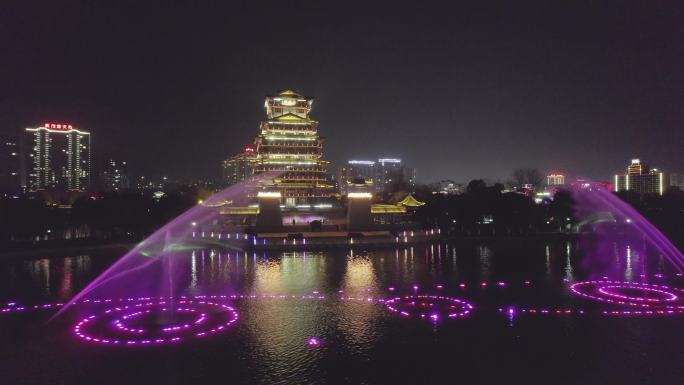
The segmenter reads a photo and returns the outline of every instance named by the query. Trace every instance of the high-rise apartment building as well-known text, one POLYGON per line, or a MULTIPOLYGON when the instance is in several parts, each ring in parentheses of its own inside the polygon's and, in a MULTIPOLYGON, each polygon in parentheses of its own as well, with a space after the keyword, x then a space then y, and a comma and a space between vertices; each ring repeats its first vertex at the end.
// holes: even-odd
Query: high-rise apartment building
POLYGON ((222 182, 224 186, 230 186, 241 182, 249 178, 253 173, 256 156, 255 148, 247 147, 242 152, 227 159, 222 162, 222 182))
POLYGON ((25 130, 29 137, 29 143, 31 143, 28 187, 29 191, 53 190, 76 191, 85 191, 90 187, 91 133, 74 128, 71 124, 51 123, 46 123, 42 126, 26 128, 25 130))

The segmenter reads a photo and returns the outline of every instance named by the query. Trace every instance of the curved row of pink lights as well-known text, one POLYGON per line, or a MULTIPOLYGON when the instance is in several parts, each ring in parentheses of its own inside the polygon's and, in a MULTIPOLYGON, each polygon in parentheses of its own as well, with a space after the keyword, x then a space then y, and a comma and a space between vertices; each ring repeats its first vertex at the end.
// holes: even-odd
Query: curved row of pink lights
POLYGON ((422 318, 428 318, 433 321, 438 321, 440 317, 440 313, 445 313, 448 318, 466 317, 473 310, 474 306, 463 300, 457 298, 438 295, 404 295, 406 296, 397 297, 385 300, 385 306, 391 312, 400 314, 401 316, 408 317, 412 315, 422 318), (424 312, 417 307, 424 304, 423 308, 428 308, 430 314, 424 312), (418 304, 416 301, 429 301, 418 304))
POLYGON ((516 309, 512 307, 507 308, 499 308, 498 312, 510 315, 520 314, 558 316, 582 315, 589 314, 614 315, 680 315, 684 314, 684 310, 624 310, 608 309, 598 310, 593 313, 589 311, 578 309, 559 308, 555 309, 543 308, 526 308, 516 309))
MULTIPOLYGON (((143 329, 137 329, 126 327, 120 319, 115 319, 117 320, 112 321, 113 325, 118 329, 125 332, 140 334, 144 333, 146 331, 143 329)), ((128 314, 121 318, 125 320, 135 318, 142 314, 147 314, 151 312, 149 309, 144 311, 140 311, 128 314)))
MULTIPOLYGON (((209 316, 205 313, 201 313, 199 317, 190 324, 186 323, 187 324, 166 327, 162 329, 162 332, 173 332, 184 329, 188 329, 189 328, 193 326, 191 325, 197 325, 201 324, 207 320, 209 316)), ((195 312, 195 309, 177 309, 182 312, 186 310, 191 310, 191 312, 195 312)))
MULTIPOLYGON (((323 300, 325 296, 319 296, 318 292, 314 291, 312 295, 270 294, 244 294, 191 296, 193 297, 180 296, 180 298, 244 299, 249 298, 291 298, 312 299, 316 296, 323 300)), ((0 313, 29 310, 49 309, 63 306, 65 304, 61 302, 56 303, 40 304, 29 306, 20 306, 15 302, 9 302, 4 308, 0 308, 0 313)), ((468 284, 464 282, 453 283, 454 286, 463 289, 471 287, 487 288, 490 287, 496 287, 505 288, 516 283, 500 281, 484 281, 477 283, 472 283, 468 284)), ((161 297, 129 297, 125 298, 87 299, 78 302, 84 304, 93 303, 91 304, 147 300, 162 299, 161 297)), ((441 290, 449 286, 444 283, 439 283, 434 286, 435 289, 441 290)), ((528 286, 532 285, 530 279, 520 282, 521 285, 528 286)), ((608 277, 603 277, 603 281, 590 281, 593 282, 616 282, 608 280, 608 277)), ((664 278, 664 274, 651 274, 656 278, 664 278)), ((413 285, 411 289, 415 292, 420 288, 418 285, 413 285)), ((391 293, 396 290, 395 286, 391 286, 387 288, 391 293)), ((676 277, 684 277, 683 273, 676 273, 676 277)), ((339 290, 339 293, 344 293, 344 290, 339 290)), ((648 276, 641 275, 642 279, 648 276)))
POLYGON ((587 281, 574 283, 570 287, 570 291, 574 294, 595 301, 617 305, 674 310, 684 310, 684 303, 674 303, 681 298, 675 293, 684 293, 684 290, 663 285, 616 281, 603 280, 601 281, 587 281), (640 290, 652 294, 654 293, 664 297, 659 298, 647 297, 649 296, 638 297, 631 295, 620 294, 615 290, 640 290))
MULTIPOLYGON (((154 345, 177 342, 192 337, 202 337, 223 331, 238 320, 238 315, 233 307, 216 302, 204 301, 178 300, 179 304, 184 305, 184 309, 188 309, 207 308, 213 310, 212 318, 219 318, 203 328, 200 326, 204 321, 182 330, 185 334, 173 334, 169 337, 156 335, 153 331, 142 330, 146 336, 138 336, 122 337, 115 335, 108 335, 103 327, 97 327, 101 334, 92 334, 88 328, 112 324, 109 316, 129 310, 144 309, 125 314, 126 319, 136 318, 144 314, 154 314, 153 308, 161 307, 158 311, 168 311, 166 301, 152 301, 118 307, 109 308, 101 314, 88 316, 79 321, 74 328, 74 334, 83 340, 92 343, 110 345, 154 345)), ((121 329, 116 326, 113 331, 121 329)), ((176 333, 180 330, 172 330, 172 332, 176 333)), ((115 319, 115 325, 119 319, 115 319)))
MULTIPOLYGON (((590 284, 624 284, 637 285, 641 288, 647 285, 654 290, 661 290, 663 295, 668 295, 670 299, 678 296, 665 290, 684 292, 682 289, 671 288, 663 285, 635 284, 608 280, 604 276, 604 280, 583 282, 579 282, 571 285, 571 291, 575 294, 587 298, 613 304, 640 306, 649 306, 649 304, 630 303, 625 299, 616 300, 595 296, 581 292, 577 289, 579 285, 590 284)), ((314 290, 313 294, 303 295, 281 294, 241 294, 219 295, 199 295, 190 297, 184 296, 178 297, 182 299, 211 299, 224 300, 229 299, 233 300, 240 299, 280 299, 284 298, 301 299, 328 299, 314 290)), ((0 308, 0 314, 14 312, 58 308, 64 305, 62 302, 22 306, 10 301, 4 308, 0 308)), ((77 303, 82 304, 101 304, 122 303, 140 301, 163 300, 163 297, 128 297, 126 298, 86 299, 77 303)), ((372 302, 383 302, 384 298, 343 296, 344 290, 338 290, 341 295, 338 299, 372 302)), ((473 286, 485 288, 489 286, 507 287, 510 283, 503 281, 485 282, 473 286)), ((666 308, 684 309, 684 305, 667 305, 666 308)), ((658 299, 648 298, 650 299, 642 299, 643 302, 658 302, 658 299)), ((446 284, 438 284, 434 287, 439 290, 444 288, 446 284)), ((466 288, 466 284, 462 282, 456 285, 462 289, 466 288)), ((530 286, 531 282, 526 280, 521 283, 526 286, 530 286)), ((414 292, 418 291, 419 287, 415 284, 412 288, 414 292)), ((388 287, 389 292, 394 292, 395 287, 388 287)), ((660 273, 654 275, 663 277, 660 273)), ((676 276, 683 276, 680 272, 676 276)))
POLYGON ((638 288, 640 290, 652 293, 656 293, 665 297, 666 298, 639 297, 633 296, 629 296, 614 292, 614 289, 618 289, 617 290, 625 288, 624 286, 612 286, 604 286, 599 288, 598 291, 602 294, 622 299, 622 300, 641 301, 655 302, 670 301, 674 301, 678 299, 678 296, 673 293, 666 291, 658 289, 650 288, 638 288))
MULTIPOLYGON (((253 299, 291 299, 314 300, 324 300, 329 298, 321 294, 305 295, 277 294, 234 294, 232 295, 214 295, 180 296, 178 300, 201 299, 224 300, 253 299)), ((105 304, 130 303, 145 301, 155 301, 168 300, 168 297, 130 297, 126 298, 88 299, 77 302, 77 304, 94 304, 101 305, 105 304)), ((0 308, 0 313, 5 313, 20 312, 34 310, 44 310, 60 308, 66 304, 62 302, 32 305, 28 306, 19 305, 17 302, 8 302, 4 308, 0 308)), ((335 298, 342 300, 347 300, 371 302, 383 302, 385 298, 362 296, 341 296, 335 298)))
POLYGON ((0 308, 0 313, 4 313, 17 312, 31 310, 46 310, 48 309, 59 308, 65 305, 61 302, 55 303, 51 303, 34 305, 30 306, 23 306, 19 305, 15 302, 8 302, 5 308, 0 308))
MULTIPOLYGON (((124 315, 124 316, 119 319, 115 319, 113 322, 114 327, 122 331, 130 333, 141 334, 148 332, 144 329, 140 328, 130 328, 124 323, 128 320, 132 320, 141 316, 150 314, 153 310, 148 309, 144 311, 139 311, 124 315)), ((163 328, 161 332, 172 332, 184 329, 189 329, 193 324, 196 325, 202 323, 207 319, 207 313, 203 313, 191 324, 186 323, 181 325, 176 325, 163 328)), ((177 313, 195 313, 197 309, 191 308, 181 308, 183 307, 173 310, 177 313)), ((169 312, 168 308, 161 308, 160 312, 169 312)))

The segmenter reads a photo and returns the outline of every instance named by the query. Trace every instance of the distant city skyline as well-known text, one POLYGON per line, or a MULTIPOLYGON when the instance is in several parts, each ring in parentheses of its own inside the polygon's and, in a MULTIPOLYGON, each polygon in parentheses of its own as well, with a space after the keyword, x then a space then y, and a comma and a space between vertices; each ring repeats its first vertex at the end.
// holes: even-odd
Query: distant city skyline
MULTIPOLYGON (((138 177, 147 175, 156 178, 166 177, 170 176, 174 179, 187 180, 214 180, 218 183, 222 183, 226 179, 225 172, 225 163, 228 158, 239 156, 247 149, 253 149, 254 142, 250 142, 235 153, 224 156, 219 162, 219 166, 213 165, 212 170, 182 175, 168 169, 154 170, 143 172, 144 167, 131 171, 130 175, 138 177)), ((529 165, 529 167, 534 168, 545 174, 561 174, 565 177, 574 178, 585 178, 592 174, 596 175, 607 174, 596 178, 588 177, 597 181, 610 181, 614 179, 615 174, 622 170, 611 170, 579 172, 569 172, 565 169, 557 167, 545 169, 536 165, 529 165)), ((491 182, 511 183, 513 172, 517 166, 512 167, 508 174, 503 173, 498 177, 487 175, 476 175, 470 178, 460 179, 456 177, 444 177, 440 179, 428 180, 418 177, 410 179, 420 184, 429 184, 447 180, 463 183, 475 179, 481 179, 491 182)), ((329 176, 336 177, 341 168, 355 160, 351 158, 331 162, 332 166, 328 171, 329 176)), ((21 137, 25 133, 26 129, 14 130, 0 130, 0 134, 6 137, 21 137)), ((120 157, 118 153, 112 153, 110 149, 106 149, 105 155, 99 154, 109 161, 113 158, 120 157)), ((659 167, 663 172, 681 174, 684 166, 671 169, 659 167)), ((19 156, 30 156, 32 152, 31 147, 27 145, 25 149, 20 148, 17 150, 25 152, 19 156)), ((386 158, 374 158, 380 161, 385 159, 402 161, 398 158, 386 158)), ((30 176, 27 169, 26 178, 27 188, 30 181, 30 176)), ((27 159, 26 167, 31 168, 31 159, 27 159)), ((359 157, 354 159, 372 159, 373 155, 368 157, 359 157)), ((96 169, 91 172, 100 173, 105 169, 96 169)), ((432 174, 428 165, 427 173, 432 174)), ((629 159, 641 159, 636 156, 629 159)), ((413 172, 418 169, 414 167, 413 172)), ((331 145, 331 149, 336 148, 331 145)))
POLYGON ((674 3, 662 8, 624 2, 617 11, 613 4, 548 3, 531 5, 451 4, 450 11, 438 7, 364 4, 364 12, 309 3, 221 4, 203 8, 176 4, 161 8, 151 4, 110 3, 97 7, 76 4, 11 2, 0 17, 0 44, 3 48, 0 97, 0 132, 10 133, 48 121, 67 121, 93 132, 93 153, 127 159, 139 174, 207 178, 220 176, 220 162, 253 142, 263 115, 263 97, 274 90, 291 88, 315 97, 316 107, 311 117, 321 122, 319 131, 326 139, 326 158, 336 167, 353 158, 397 157, 420 170, 417 181, 488 179, 506 181, 515 167, 530 167, 606 181, 623 168, 624 159, 641 158, 662 169, 680 172, 684 170, 684 111, 677 102, 684 91, 684 57, 677 36, 684 36, 683 5, 674 3), (298 44, 271 44, 272 38, 292 29, 292 13, 308 20, 297 25, 298 44))

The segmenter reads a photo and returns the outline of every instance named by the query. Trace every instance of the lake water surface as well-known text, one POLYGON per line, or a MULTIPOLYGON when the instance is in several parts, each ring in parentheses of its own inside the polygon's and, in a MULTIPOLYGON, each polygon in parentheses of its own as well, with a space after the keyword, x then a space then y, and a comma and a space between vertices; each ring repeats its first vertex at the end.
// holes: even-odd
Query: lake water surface
MULTIPOLYGON (((39 311, 0 315, 0 370, 3 384, 420 384, 441 383, 492 384, 682 384, 684 376, 684 316, 601 316, 601 306, 570 295, 567 283, 602 276, 605 272, 589 271, 595 265, 584 260, 572 242, 508 241, 493 243, 468 242, 446 243, 403 249, 256 254, 215 249, 199 249, 182 257, 187 273, 182 282, 186 296, 246 293, 253 294, 300 294, 318 292, 327 300, 259 299, 232 301, 241 318, 234 326, 210 338, 165 346, 96 346, 81 342, 71 332, 78 309, 48 323, 51 312, 39 311), (387 311, 382 304, 335 300, 340 294, 378 298, 413 292, 416 285, 419 293, 437 293, 461 298, 475 305, 472 314, 463 318, 435 322, 403 318, 387 311), (585 309, 585 314, 535 316, 518 312, 512 317, 498 309, 518 308, 585 309), (313 336, 321 342, 317 347, 306 343, 313 336)), ((42 304, 70 298, 121 255, 109 250, 70 255, 28 259, 6 259, 0 262, 0 303, 42 304)), ((656 282, 684 288, 684 279, 675 275, 658 256, 645 257, 621 244, 616 246, 609 271, 613 280, 656 282)))

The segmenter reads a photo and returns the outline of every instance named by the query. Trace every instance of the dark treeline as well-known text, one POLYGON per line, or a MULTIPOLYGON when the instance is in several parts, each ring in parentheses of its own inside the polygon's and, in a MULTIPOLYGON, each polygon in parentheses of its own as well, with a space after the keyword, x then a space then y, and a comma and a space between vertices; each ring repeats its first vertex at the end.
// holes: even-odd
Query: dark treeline
MULTIPOLYGON (((547 199, 537 205, 532 197, 515 192, 505 192, 502 184, 487 185, 481 180, 473 180, 468 185, 464 194, 452 195, 432 194, 419 188, 417 192, 418 197, 428 203, 416 212, 416 219, 426 226, 437 226, 445 230, 451 235, 474 236, 508 236, 537 234, 555 232, 572 232, 576 223, 574 204, 571 192, 562 190, 556 193, 553 200, 547 199)), ((618 193, 619 197, 630 204, 668 236, 684 240, 684 192, 677 189, 671 189, 662 196, 624 192, 618 193)))
POLYGON ((638 211, 670 238, 678 243, 684 243, 684 191, 677 188, 671 188, 661 196, 649 194, 641 194, 629 191, 618 192, 617 195, 624 201, 628 203, 638 211))
MULTIPOLYGON (((40 199, 16 199, 0 200, 0 242, 35 241, 82 238, 110 240, 140 240, 197 203, 198 199, 208 197, 208 192, 199 188, 189 187, 170 191, 161 196, 148 192, 132 191, 100 194, 96 196, 84 196, 75 200, 71 208, 62 208, 49 205, 40 199)), ((415 220, 427 228, 437 226, 447 234, 458 236, 520 236, 539 234, 573 232, 576 221, 571 193, 567 191, 558 191, 553 198, 538 204, 529 196, 515 192, 505 192, 503 184, 486 185, 482 180, 473 180, 468 185, 465 192, 459 195, 432 194, 426 187, 418 187, 414 192, 417 198, 427 203, 415 212, 415 220)), ((617 193, 621 198, 633 206, 667 235, 675 240, 684 240, 684 192, 672 188, 662 196, 652 195, 642 195, 631 192, 617 193)))
POLYGON ((459 195, 418 194, 427 204, 416 211, 416 219, 426 226, 436 226, 447 231, 451 235, 478 236, 485 235, 491 236, 518 235, 566 231, 574 221, 571 196, 568 192, 562 191, 558 192, 553 201, 548 200, 541 204, 536 204, 533 198, 516 192, 504 192, 505 186, 499 183, 488 186, 483 180, 473 180, 468 184, 464 193, 459 195))
POLYGON ((39 198, 0 200, 0 241, 29 241, 53 239, 94 238, 104 239, 140 240, 197 203, 198 196, 204 195, 195 189, 190 188, 169 192, 163 196, 156 196, 151 192, 140 192, 134 191, 126 192, 106 193, 95 196, 83 196, 75 200, 71 208, 63 208, 47 204, 39 198))

